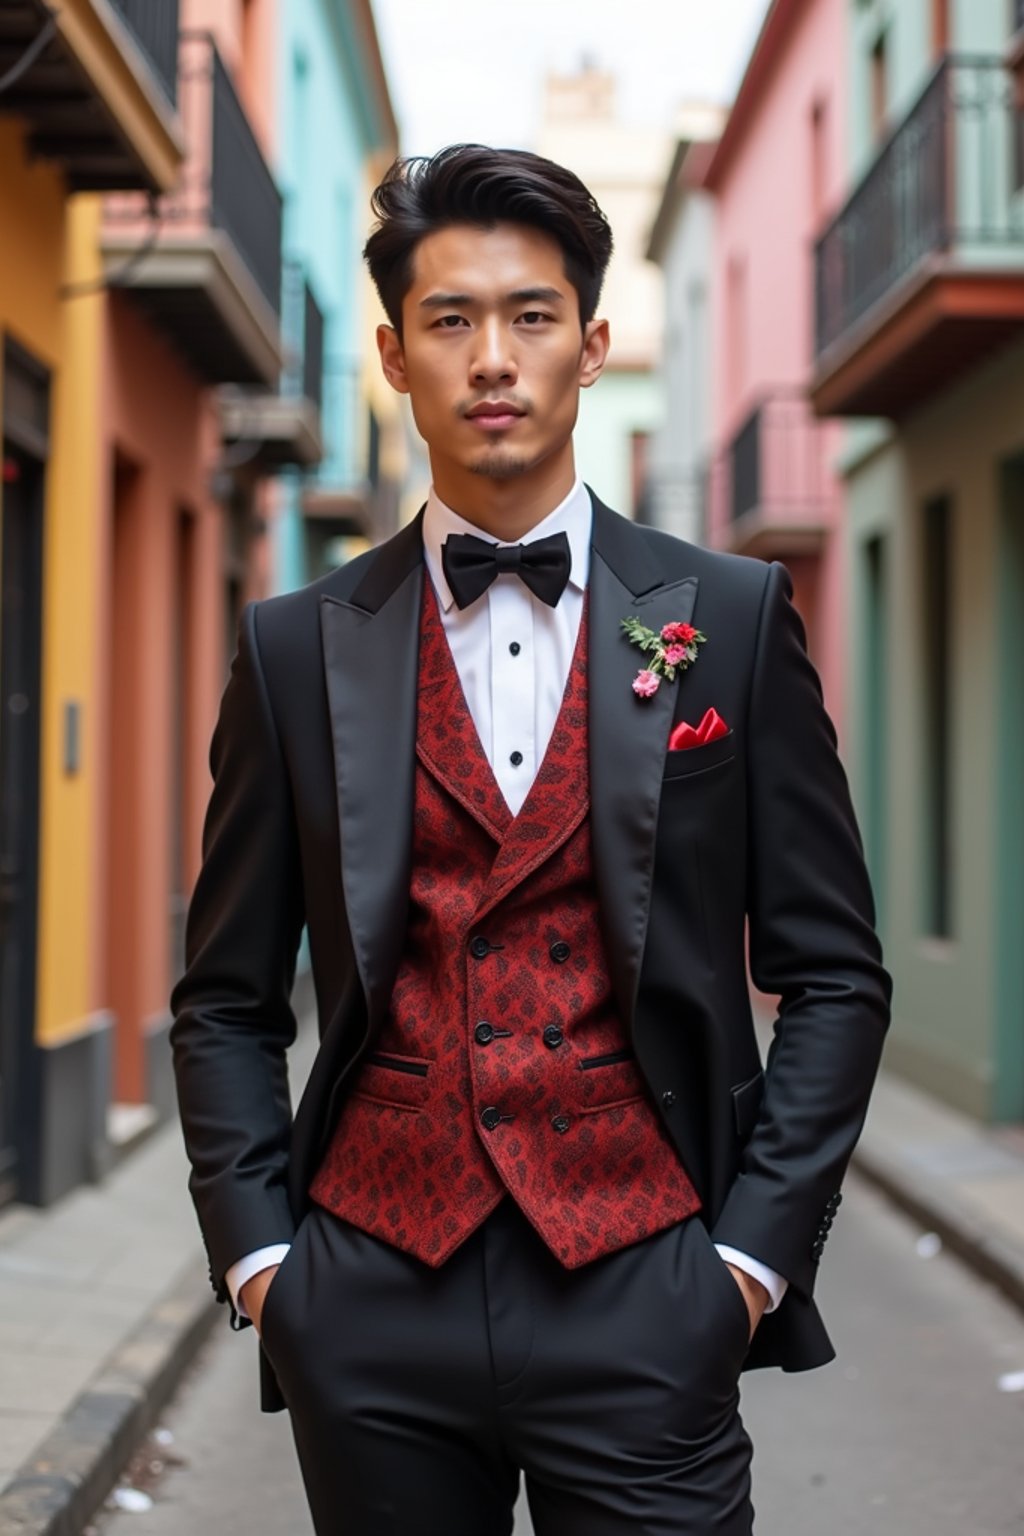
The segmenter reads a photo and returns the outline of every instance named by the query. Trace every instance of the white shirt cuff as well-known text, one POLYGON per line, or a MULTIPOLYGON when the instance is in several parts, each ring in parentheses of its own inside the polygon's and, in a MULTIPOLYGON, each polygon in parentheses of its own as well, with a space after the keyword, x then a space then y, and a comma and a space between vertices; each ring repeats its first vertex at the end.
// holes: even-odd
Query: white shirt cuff
POLYGON ((764 1286, 769 1293, 770 1301, 765 1310, 766 1314, 775 1311, 780 1304, 788 1287, 788 1281, 777 1273, 748 1255, 729 1246, 715 1243, 715 1246, 723 1261, 733 1265, 764 1286))
POLYGON ((252 1252, 230 1266, 225 1275, 225 1282, 231 1295, 234 1306, 239 1315, 247 1318, 248 1314, 241 1302, 240 1295, 242 1288, 250 1279, 263 1270, 281 1263, 289 1250, 290 1244, 277 1244, 267 1246, 252 1252))

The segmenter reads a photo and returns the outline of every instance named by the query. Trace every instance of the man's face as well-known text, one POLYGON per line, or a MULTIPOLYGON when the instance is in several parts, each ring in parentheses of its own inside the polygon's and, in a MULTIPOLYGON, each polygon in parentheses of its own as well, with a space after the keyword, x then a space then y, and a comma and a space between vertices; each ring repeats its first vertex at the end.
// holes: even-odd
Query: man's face
POLYGON ((388 326, 379 327, 378 338, 385 373, 396 389, 409 394, 417 428, 429 447, 433 469, 507 480, 528 473, 566 447, 576 422, 579 390, 598 378, 608 348, 607 321, 593 320, 581 331, 577 291, 566 278, 560 246, 543 232, 515 224, 500 224, 489 230, 459 224, 427 236, 415 250, 413 283, 402 304, 403 340, 388 326))

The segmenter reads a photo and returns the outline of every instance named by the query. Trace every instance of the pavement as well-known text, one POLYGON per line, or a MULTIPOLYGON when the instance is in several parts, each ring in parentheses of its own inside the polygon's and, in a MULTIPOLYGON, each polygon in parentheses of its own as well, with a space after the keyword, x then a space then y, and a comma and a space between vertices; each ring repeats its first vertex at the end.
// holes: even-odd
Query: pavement
MULTIPOLYGON (((214 1304, 186 1184, 187 1166, 177 1125, 158 1130, 99 1186, 81 1188, 45 1212, 17 1206, 0 1213, 0 1536, 78 1536, 110 1491, 134 1449, 156 1421, 213 1325, 226 1326, 226 1314, 214 1304)), ((882 1075, 854 1162, 860 1173, 913 1218, 933 1250, 939 1241, 1024 1311, 1024 1127, 986 1128, 938 1103, 899 1079, 882 1075)), ((295 1053, 293 1084, 309 1063, 314 1034, 307 1025, 295 1053)))

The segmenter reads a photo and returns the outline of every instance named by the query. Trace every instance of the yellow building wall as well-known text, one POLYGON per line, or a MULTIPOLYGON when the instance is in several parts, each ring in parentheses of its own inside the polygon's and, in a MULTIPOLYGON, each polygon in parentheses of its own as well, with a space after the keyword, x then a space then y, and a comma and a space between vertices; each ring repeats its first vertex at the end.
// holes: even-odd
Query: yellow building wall
POLYGON ((43 702, 37 1035, 41 1043, 53 1044, 88 1027, 98 1006, 103 905, 103 850, 99 845, 98 682, 99 597, 104 567, 101 533, 102 294, 93 288, 100 275, 98 198, 78 196, 69 203, 63 247, 65 297, 60 307, 60 350, 63 363, 54 380, 44 556, 43 702), (66 704, 74 699, 80 706, 79 765, 75 775, 64 772, 64 718, 66 704))
POLYGON ((67 781, 60 770, 60 701, 85 686, 90 645, 80 629, 89 572, 74 530, 90 497, 82 463, 88 454, 89 416, 92 406, 83 368, 73 381, 66 365, 69 342, 82 320, 62 298, 73 216, 60 170, 46 163, 29 161, 21 128, 15 119, 0 119, 0 230, 16 231, 17 237, 0 239, 0 333, 13 339, 51 371, 50 456, 45 485, 45 538, 43 583, 42 768, 37 1038, 48 1042, 75 1029, 88 1007, 89 945, 83 889, 89 816, 85 797, 89 774, 67 781))

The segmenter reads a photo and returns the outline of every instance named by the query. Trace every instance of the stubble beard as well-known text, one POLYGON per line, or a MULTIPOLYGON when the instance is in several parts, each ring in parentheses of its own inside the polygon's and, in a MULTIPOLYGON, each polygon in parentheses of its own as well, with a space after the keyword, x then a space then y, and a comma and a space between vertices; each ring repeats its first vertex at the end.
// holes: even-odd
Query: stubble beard
POLYGON ((476 475, 497 480, 511 480, 526 473, 533 466, 534 460, 526 456, 513 454, 502 448, 494 448, 471 465, 471 472, 476 475))

